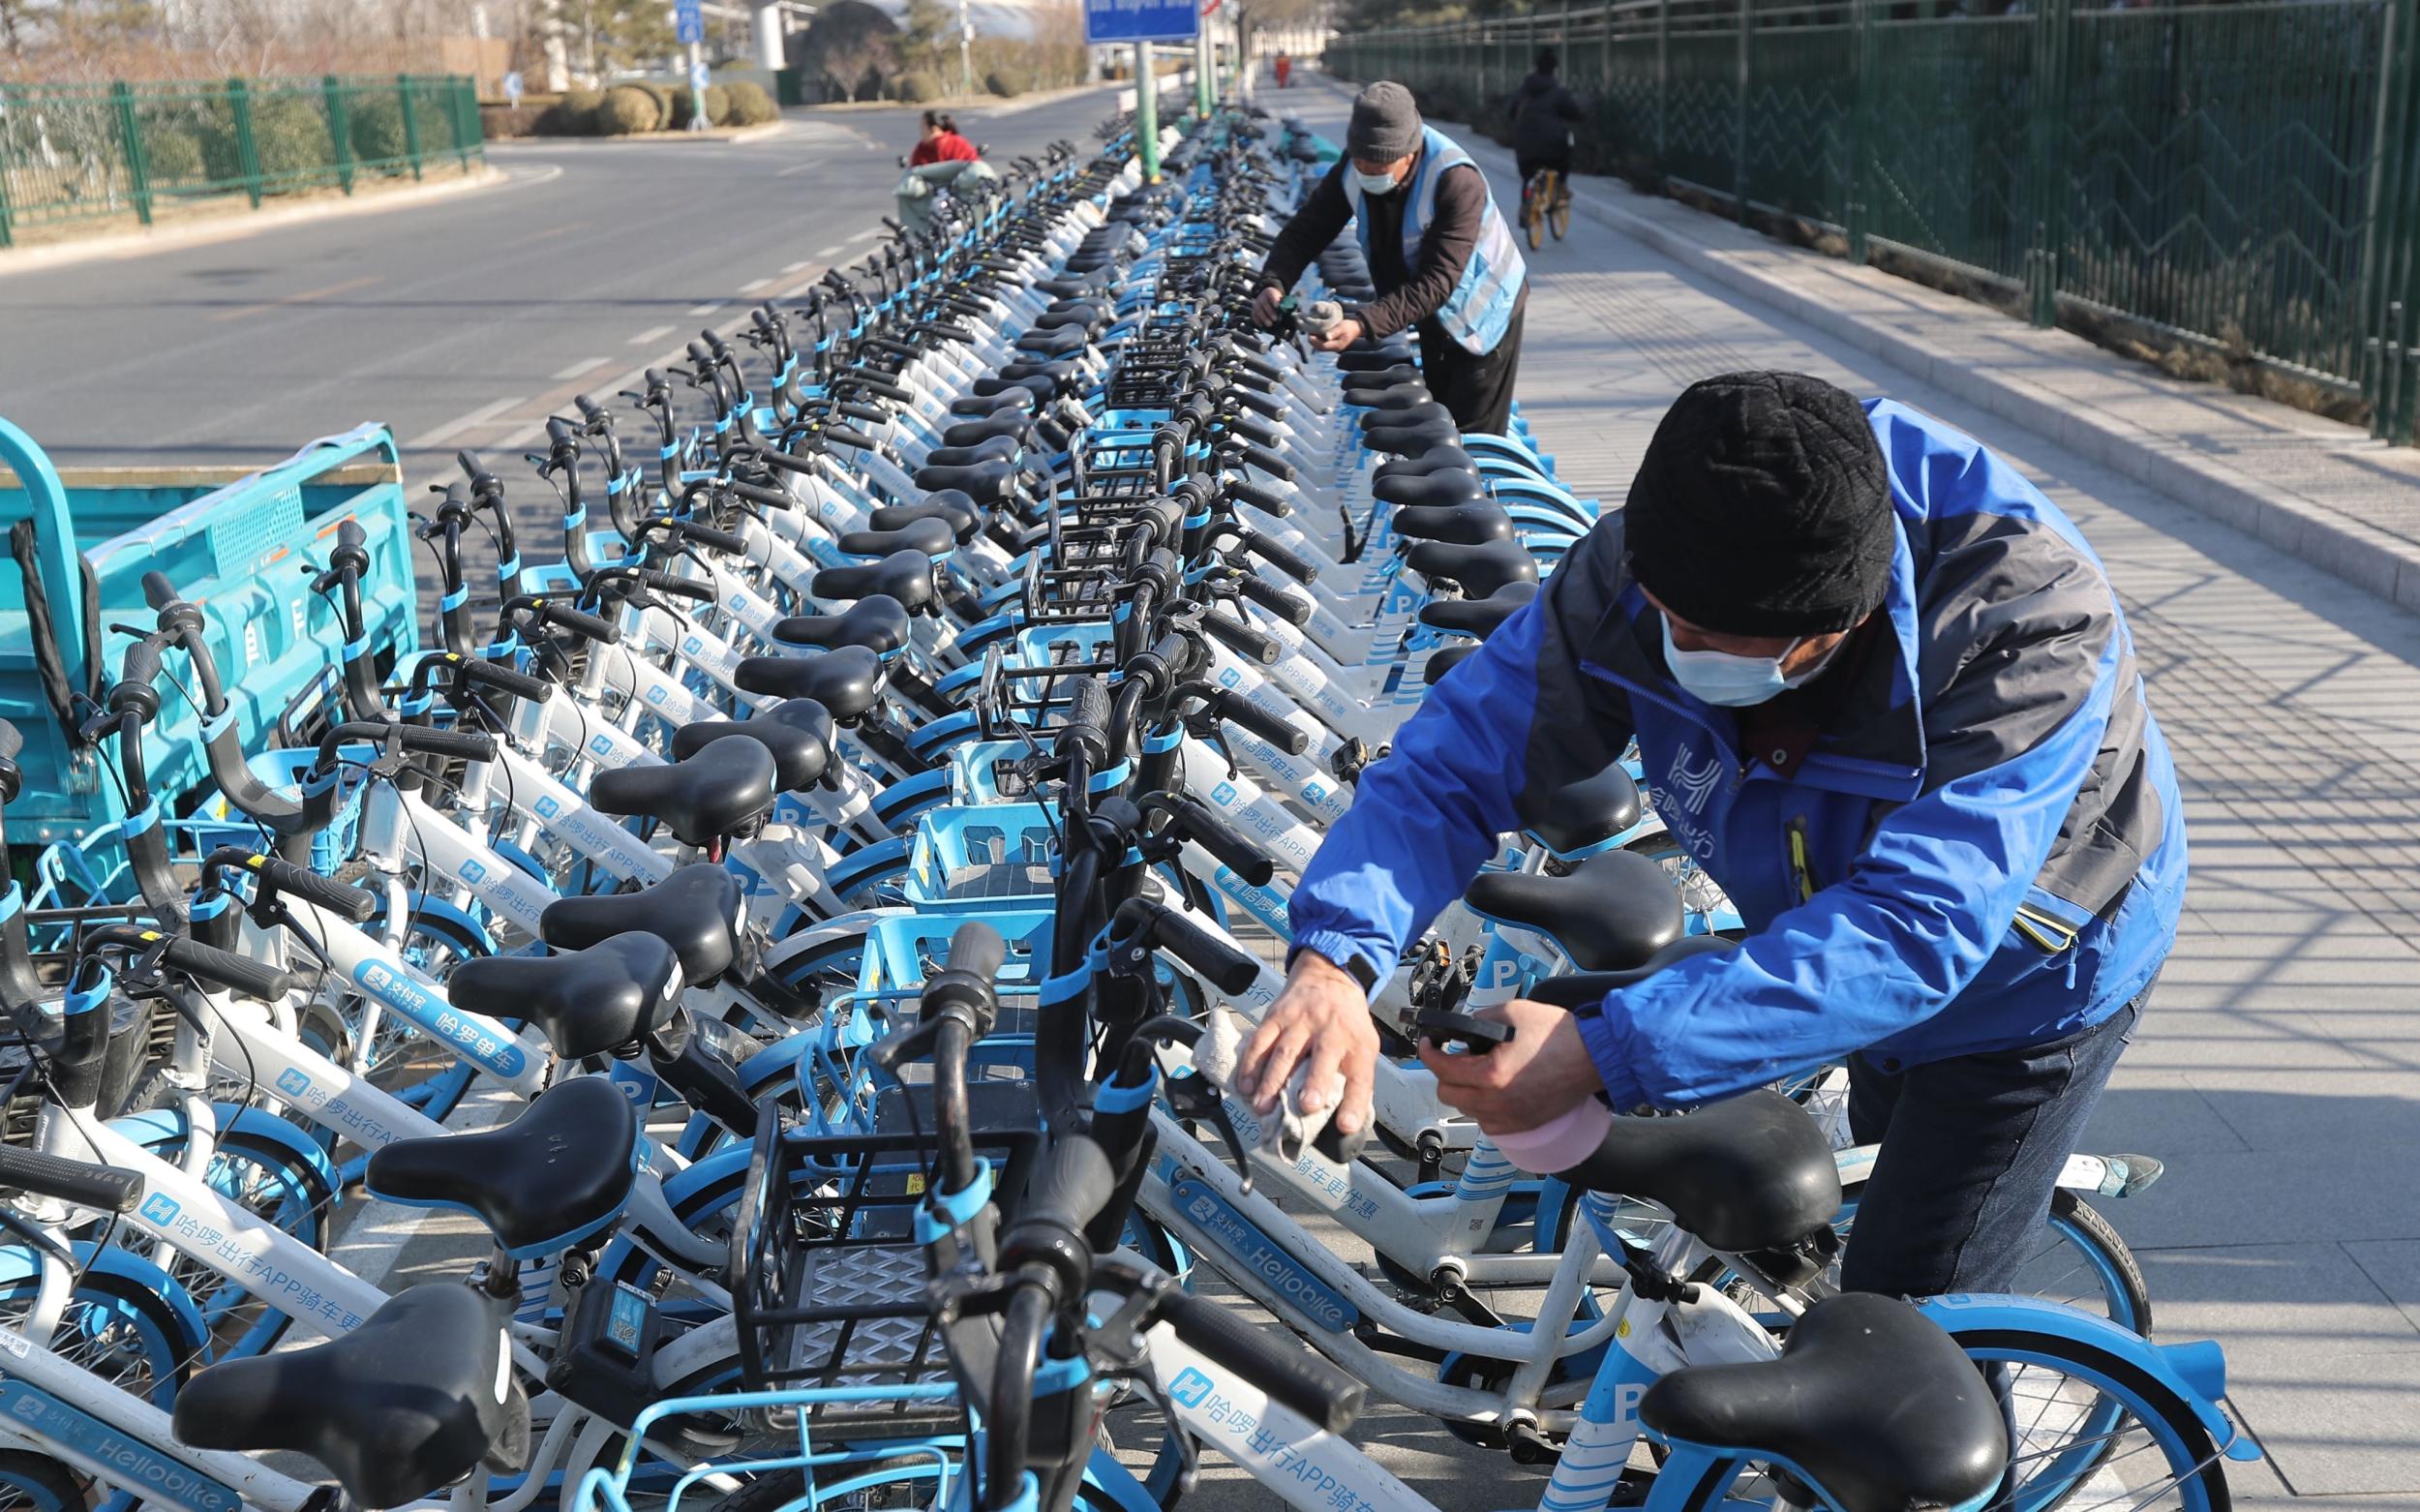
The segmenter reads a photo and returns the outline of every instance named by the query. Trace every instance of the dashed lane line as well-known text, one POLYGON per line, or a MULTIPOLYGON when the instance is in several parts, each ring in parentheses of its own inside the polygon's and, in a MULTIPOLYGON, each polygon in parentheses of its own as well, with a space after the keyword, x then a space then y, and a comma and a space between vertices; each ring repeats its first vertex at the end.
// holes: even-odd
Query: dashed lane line
POLYGON ((457 435, 500 414, 524 401, 522 396, 512 396, 494 402, 404 442, 405 449, 418 449, 437 445, 457 435))

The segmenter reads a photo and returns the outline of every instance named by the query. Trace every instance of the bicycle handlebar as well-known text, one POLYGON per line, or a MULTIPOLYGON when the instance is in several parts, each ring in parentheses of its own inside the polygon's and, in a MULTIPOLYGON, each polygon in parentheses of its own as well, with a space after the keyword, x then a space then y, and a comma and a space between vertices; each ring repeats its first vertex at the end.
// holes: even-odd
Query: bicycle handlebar
POLYGON ((145 1181, 137 1171, 64 1159, 15 1145, 0 1145, 0 1189, 56 1200, 77 1208, 106 1213, 128 1214, 140 1202, 145 1181))

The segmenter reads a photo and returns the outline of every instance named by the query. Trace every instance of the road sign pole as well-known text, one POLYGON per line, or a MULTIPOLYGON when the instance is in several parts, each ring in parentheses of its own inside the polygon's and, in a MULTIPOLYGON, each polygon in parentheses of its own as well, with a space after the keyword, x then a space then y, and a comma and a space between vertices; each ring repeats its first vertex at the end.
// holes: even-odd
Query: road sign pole
POLYGON ((1214 93, 1211 74, 1213 51, 1206 27, 1197 27, 1195 40, 1196 113, 1205 120, 1211 111, 1214 93))
POLYGON ((1157 110, 1157 81, 1152 70, 1152 49, 1148 43, 1137 42, 1134 45, 1134 71, 1137 87, 1136 115, 1136 132, 1143 182, 1147 185, 1157 184, 1160 174, 1157 110))

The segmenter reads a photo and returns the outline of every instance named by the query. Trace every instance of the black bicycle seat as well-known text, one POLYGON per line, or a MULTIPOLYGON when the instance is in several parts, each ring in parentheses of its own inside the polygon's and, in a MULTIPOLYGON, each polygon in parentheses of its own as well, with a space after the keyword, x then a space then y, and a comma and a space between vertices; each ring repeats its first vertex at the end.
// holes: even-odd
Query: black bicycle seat
POLYGON ((1499 540, 1473 545, 1423 541, 1412 546, 1406 556, 1407 565, 1427 579, 1444 579, 1458 584, 1468 597, 1487 598, 1511 582, 1537 582, 1537 564, 1527 549, 1513 540, 1499 540))
POLYGON ((1624 768, 1617 764, 1594 775, 1551 791, 1533 805, 1535 813, 1524 813, 1525 827, 1557 853, 1569 856, 1617 837, 1639 823, 1642 813, 1641 798, 1635 782, 1624 768))
POLYGON ((1013 436, 997 436, 972 446, 937 447, 928 452, 923 460, 924 467, 974 467, 992 462, 1014 461, 1021 449, 1020 442, 1013 436))
POLYGON ((1659 972, 1695 955, 1727 953, 1739 948, 1739 942, 1720 935, 1684 935, 1633 968, 1616 971, 1561 973, 1535 983, 1527 990, 1533 1001, 1577 1010, 1596 1007, 1612 992, 1634 985, 1659 972))
POLYGON ((1099 302, 1074 298, 1066 298, 1055 302, 1034 319, 1032 329, 1054 331, 1075 328, 1091 332, 1106 322, 1113 313, 1099 302))
POLYGON ((743 658, 734 670, 734 680, 744 691, 785 699, 808 699, 822 706, 839 724, 852 724, 874 707, 883 687, 884 666, 877 653, 862 646, 845 646, 814 655, 743 658))
POLYGON ((1055 298, 1080 297, 1099 290, 1099 281, 1089 277, 1063 277, 1061 278, 1036 280, 1031 287, 1038 291, 1055 298))
POLYGON ((1423 681, 1432 687, 1442 680, 1444 676, 1463 661, 1477 653, 1480 648, 1475 644, 1461 644, 1437 650, 1427 658, 1423 668, 1423 681))
POLYGON ((1507 871, 1483 872, 1466 891, 1465 899, 1473 911, 1505 923, 1535 930, 1554 939, 1583 971, 1611 971, 1635 967, 1682 935, 1685 923, 1681 903, 1670 877, 1654 862, 1624 850, 1593 857, 1563 876, 1507 871))
POLYGON ((656 766, 632 766, 599 772, 590 780, 590 805, 607 814, 649 817, 663 823, 685 845, 706 846, 751 828, 771 807, 776 788, 776 765, 772 752, 757 741, 723 741, 708 743, 686 758, 656 766))
POLYGON ((955 539, 961 543, 970 539, 981 530, 986 516, 961 490, 944 490, 929 494, 919 503, 879 506, 870 512, 869 521, 875 529, 892 529, 921 519, 941 519, 949 524, 955 539))
POLYGON ((409 1206, 460 1205, 478 1216, 506 1252, 518 1257, 550 1253, 585 1238, 614 1219, 628 1201, 639 1170, 633 1153, 640 1131, 634 1106, 608 1076, 589 1075, 559 1082, 503 1128, 495 1131, 402 1140, 373 1151, 364 1169, 364 1186, 374 1197, 409 1206))
POLYGON ((1514 582, 1505 585, 1484 599, 1439 599, 1423 605, 1418 614, 1419 622, 1435 628, 1471 635, 1483 641, 1523 606, 1534 599, 1540 588, 1535 582, 1514 582))
POLYGON ((1852 1292, 1817 1301, 1788 1330, 1779 1359, 1685 1368, 1662 1376, 1639 1402, 1640 1420, 1662 1436, 1720 1450, 1751 1449, 1785 1458, 1846 1512, 1887 1512, 1969 1504, 1994 1489, 2008 1465, 2009 1429, 1991 1387, 1956 1341, 1906 1301, 1852 1292))
POLYGON ((1390 348, 1382 345, 1347 350, 1337 357, 1337 366, 1341 372, 1347 375, 1379 373, 1396 366, 1407 365, 1407 348, 1390 348))
POLYGON ((676 730, 670 748, 675 762, 684 760, 717 740, 736 737, 754 741, 773 756, 775 789, 784 793, 803 790, 822 776, 830 761, 830 746, 812 729, 762 715, 744 720, 699 720, 676 730))
POLYGON ((843 532, 838 536, 836 546, 843 555, 862 558, 884 558, 900 551, 913 551, 928 557, 943 556, 954 549, 957 539, 950 521, 935 517, 908 522, 895 528, 843 532))
MULTIPOLYGON (((857 645, 884 656, 907 644, 913 619, 898 601, 879 593, 858 600, 840 615, 789 617, 777 621, 771 630, 773 638, 785 644, 829 650, 857 645)), ((785 790, 800 784, 784 783, 785 790)))
POLYGON ((971 499, 986 507, 999 503, 1012 484, 1014 465, 1007 460, 994 459, 968 465, 937 465, 919 468, 912 476, 916 487, 926 492, 954 489, 962 491, 971 499))
POLYGON ((662 880, 631 892, 564 897, 549 904, 540 915, 539 937, 556 952, 587 952, 628 934, 651 935, 672 949, 679 960, 684 982, 697 986, 720 979, 737 955, 737 930, 743 901, 739 881, 726 867, 711 862, 698 862, 678 869, 662 880))
POLYGON ((819 570, 809 582, 808 590, 813 597, 828 601, 859 600, 877 595, 889 596, 914 615, 930 607, 934 600, 933 564, 929 554, 915 550, 898 551, 872 562, 819 570))
POLYGON ((1472 502, 1484 498, 1484 486, 1476 473, 1457 469, 1440 469, 1427 472, 1395 474, 1373 480, 1373 495, 1377 500, 1402 508, 1440 508, 1472 502))
POLYGON ((963 420, 949 426, 942 432, 941 440, 945 446, 955 447, 976 445, 1000 438, 1008 438, 1022 441, 1031 436, 1032 417, 1015 408, 1009 408, 980 419, 963 420))
POLYGON ((1597 1152, 1562 1176, 1573 1186, 1655 1201, 1671 1210, 1681 1226, 1714 1249, 1734 1254, 1752 1254, 1793 1245, 1829 1226, 1838 1214, 1841 1196, 1836 1162, 1823 1128, 1806 1110, 1777 1091, 1759 1089, 1681 1117, 1618 1118, 1597 1152))
POLYGON ((1029 412, 1037 398, 1031 389, 1020 386, 1011 386, 988 394, 978 392, 954 398, 949 406, 949 412, 962 416, 985 417, 1029 412))
MULTIPOLYGON (((453 1007, 484 1017, 524 1020, 539 1027, 562 1059, 609 1053, 632 1044, 671 1016, 683 977, 676 946, 650 932, 633 930, 613 935, 589 947, 542 956, 475 957, 461 964, 445 984, 453 1007)), ((541 930, 546 917, 565 904, 560 899, 541 914, 541 930)))
POLYGON ((1416 455, 1397 456, 1379 464, 1373 471, 1373 482, 1406 476, 1421 476, 1444 470, 1460 471, 1477 475, 1478 468, 1475 459, 1459 445, 1448 442, 1439 444, 1416 455))
POLYGON ((1515 531, 1509 515, 1499 506, 1482 499, 1448 505, 1397 507, 1390 519, 1398 534, 1409 540, 1469 545, 1512 539, 1515 531))
POLYGON ((1437 423, 1453 424, 1452 412, 1443 405, 1431 398, 1367 413, 1360 417, 1362 431, 1404 429, 1437 423))
POLYGON ((1424 384, 1416 381, 1347 389, 1345 396, 1348 404, 1373 411, 1362 419, 1365 426, 1410 422, 1434 416, 1425 407, 1436 404, 1433 393, 1424 384))
POLYGON ((1381 389, 1396 385, 1421 381, 1421 371, 1417 366, 1407 363, 1398 363, 1388 367, 1345 373, 1342 381, 1346 396, 1349 402, 1357 389, 1381 389))
POLYGON ((1396 457, 1419 455, 1440 445, 1459 443, 1460 432, 1451 419, 1439 419, 1397 426, 1391 423, 1366 430, 1363 438, 1369 449, 1396 457))
POLYGON ((457 1281, 415 1285, 388 1300, 355 1329, 334 1340, 286 1351, 227 1360, 198 1373, 176 1393, 172 1422, 175 1439, 194 1448, 246 1452, 287 1451, 313 1459, 339 1482, 354 1504, 371 1508, 396 1507, 422 1499, 469 1473, 528 1408, 524 1398, 498 1388, 505 1380, 511 1304, 457 1281))
POLYGON ((1013 344, 1015 349, 1054 359, 1071 356, 1083 350, 1090 345, 1090 334, 1083 328, 1071 326, 1057 329, 1029 329, 1013 344))

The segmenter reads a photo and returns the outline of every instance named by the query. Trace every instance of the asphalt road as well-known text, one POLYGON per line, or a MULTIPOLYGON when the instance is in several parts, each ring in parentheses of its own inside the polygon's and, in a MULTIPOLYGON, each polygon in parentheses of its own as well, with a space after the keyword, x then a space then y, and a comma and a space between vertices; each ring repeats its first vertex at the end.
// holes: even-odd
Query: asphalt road
MULTIPOLYGON (((803 288, 825 268, 860 259, 882 233, 899 154, 915 140, 914 110, 793 111, 780 134, 746 143, 552 143, 492 147, 506 183, 423 205, 293 226, 225 243, 13 273, 0 260, 0 413, 23 427, 62 465, 261 465, 284 458, 309 439, 373 419, 390 424, 404 447, 411 489, 448 473, 456 446, 515 453, 580 391, 610 395, 644 366, 674 356, 703 324, 728 324, 751 302, 803 288)), ((960 111, 961 124, 998 157, 1028 153, 1064 136, 1089 152, 1115 97, 1105 88, 1028 107, 960 111)))

